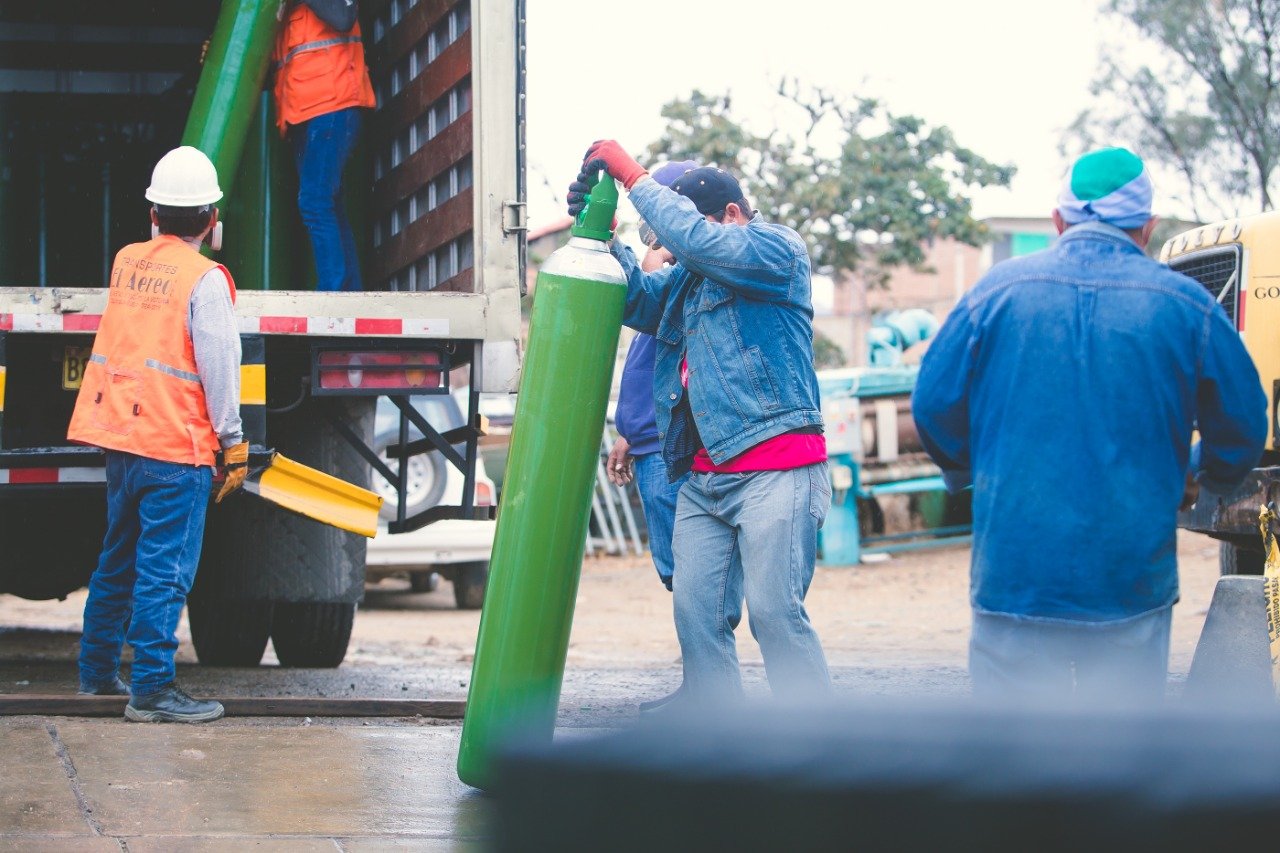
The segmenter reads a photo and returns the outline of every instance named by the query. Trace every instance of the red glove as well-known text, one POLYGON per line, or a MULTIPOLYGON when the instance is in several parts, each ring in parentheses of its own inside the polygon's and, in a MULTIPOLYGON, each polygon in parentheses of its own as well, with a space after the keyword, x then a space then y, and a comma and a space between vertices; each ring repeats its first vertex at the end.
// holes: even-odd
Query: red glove
POLYGON ((623 183, 625 189, 630 190, 637 181, 648 174, 647 170, 640 166, 636 160, 626 153, 619 143, 613 140, 602 140, 594 143, 589 149, 584 159, 584 172, 590 172, 602 167, 610 175, 623 183))

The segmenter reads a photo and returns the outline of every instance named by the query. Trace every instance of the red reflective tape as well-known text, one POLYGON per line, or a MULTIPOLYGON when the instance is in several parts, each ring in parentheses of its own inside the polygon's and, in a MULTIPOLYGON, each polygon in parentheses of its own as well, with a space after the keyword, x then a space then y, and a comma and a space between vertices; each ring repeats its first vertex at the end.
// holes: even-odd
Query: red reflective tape
POLYGON ((12 330, 13 324, 13 314, 0 314, 0 331, 8 331, 12 330))
POLYGON ((9 470, 9 484, 45 484, 58 482, 58 468, 14 468, 9 470))
POLYGON ((278 317, 262 316, 259 322, 259 333, 272 333, 303 334, 307 333, 307 317, 278 317))
POLYGON ((67 314, 63 316, 63 325, 64 331, 97 331, 101 320, 101 315, 67 314))
POLYGON ((401 318, 355 318, 355 334, 369 334, 398 335, 402 333, 403 324, 401 318))

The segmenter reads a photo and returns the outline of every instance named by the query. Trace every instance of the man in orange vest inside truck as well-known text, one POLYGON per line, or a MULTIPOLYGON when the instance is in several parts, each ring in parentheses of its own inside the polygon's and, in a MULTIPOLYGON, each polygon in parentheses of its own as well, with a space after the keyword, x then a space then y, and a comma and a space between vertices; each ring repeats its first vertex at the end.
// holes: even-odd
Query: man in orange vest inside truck
POLYGON ((221 703, 192 699, 175 685, 176 628, 199 563, 208 501, 219 454, 226 473, 217 501, 243 484, 249 458, 239 412, 240 343, 233 311, 236 289, 226 268, 199 253, 204 241, 219 249, 221 229, 215 202, 222 198, 215 167, 201 151, 185 146, 170 151, 157 164, 145 196, 151 203, 152 240, 126 246, 117 254, 109 280, 107 301, 68 430, 68 439, 106 450, 107 530, 101 556, 89 584, 79 662, 80 693, 130 696, 124 715, 134 721, 204 722, 223 716, 221 703), (126 627, 134 654, 130 688, 117 675, 126 627))
POLYGON ((274 51, 276 118, 281 134, 289 137, 294 150, 299 179, 298 207, 311 241, 318 279, 317 291, 360 291, 362 287, 354 236, 341 202, 342 173, 359 137, 362 108, 373 108, 376 102, 365 60, 363 43, 354 0, 298 0, 289 5, 274 51))

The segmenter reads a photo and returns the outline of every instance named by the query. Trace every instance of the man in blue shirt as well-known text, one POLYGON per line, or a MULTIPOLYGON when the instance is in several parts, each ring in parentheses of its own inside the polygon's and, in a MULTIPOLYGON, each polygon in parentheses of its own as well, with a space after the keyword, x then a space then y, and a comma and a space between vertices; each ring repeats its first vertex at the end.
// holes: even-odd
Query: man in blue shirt
MULTIPOLYGON (((707 166, 682 175, 668 188, 657 182, 614 140, 595 143, 585 157, 579 184, 604 169, 628 190, 629 198, 677 263, 645 273, 630 249, 615 242, 611 248, 628 278, 624 324, 655 337, 654 401, 662 456, 669 480, 694 472, 679 492, 673 541, 675 618, 685 673, 681 704, 741 697, 742 687, 734 634, 744 597, 773 693, 793 698, 825 695, 831 687, 825 656, 803 603, 814 573, 817 533, 829 508, 831 491, 813 361, 810 263, 805 242, 796 231, 756 216, 735 177, 707 166)), ((575 186, 569 197, 571 214, 581 210, 583 192, 575 186)))
POLYGON ((1265 398, 1255 369, 1227 315, 1202 285, 1148 258, 1144 252, 1154 227, 1151 182, 1139 157, 1114 147, 1086 154, 1075 163, 1064 183, 1053 218, 1062 236, 1053 248, 996 265, 954 308, 923 360, 912 408, 923 441, 954 489, 973 485, 974 525, 970 594, 974 613, 969 665, 976 694, 1089 694, 1095 698, 1158 698, 1164 692, 1172 605, 1177 601, 1176 513, 1193 502, 1198 485, 1220 493, 1235 487, 1259 460, 1267 431, 1265 398), (1200 433, 1199 466, 1188 483, 1192 434, 1200 433))

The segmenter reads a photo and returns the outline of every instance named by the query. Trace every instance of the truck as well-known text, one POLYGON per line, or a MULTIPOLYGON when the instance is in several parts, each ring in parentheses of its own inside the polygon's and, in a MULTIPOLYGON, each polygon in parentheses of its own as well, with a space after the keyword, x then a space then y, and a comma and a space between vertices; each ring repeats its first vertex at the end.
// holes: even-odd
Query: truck
MULTIPOLYGON (((489 520, 495 508, 475 499, 480 392, 514 393, 519 380, 525 258, 524 95, 524 8, 521 0, 362 0, 358 13, 377 102, 345 176, 347 213, 357 233, 365 282, 362 292, 315 292, 310 249, 296 209, 297 182, 292 153, 275 128, 267 65, 276 33, 289 9, 288 0, 121 0, 111 3, 76 0, 54 4, 0 2, 0 423, 0 592, 32 599, 62 598, 86 584, 95 566, 105 527, 104 453, 66 441, 67 426, 89 350, 106 302, 105 284, 117 249, 150 236, 144 192, 156 160, 178 144, 196 144, 219 166, 226 248, 218 255, 238 284, 236 311, 243 350, 241 408, 254 471, 278 454, 367 489, 376 470, 401 497, 387 533, 397 536, 440 520, 489 520), (400 468, 418 454, 434 454, 464 475, 459 501, 409 513, 400 468), (465 383, 469 405, 464 426, 431 424, 411 402, 416 395, 447 394, 465 383), (375 402, 386 397, 399 414, 397 445, 374 449, 375 402)), ((367 539, 241 493, 210 509, 199 573, 187 607, 198 660, 208 665, 258 665, 269 638, 282 665, 336 667, 344 657, 365 579, 367 539)))
POLYGON ((1259 507, 1280 500, 1280 422, 1276 408, 1280 400, 1280 335, 1274 333, 1280 323, 1280 212, 1267 212, 1254 216, 1230 219, 1193 228, 1168 240, 1161 249, 1160 260, 1203 285, 1214 297, 1236 327, 1258 371, 1267 400, 1268 432, 1262 458, 1240 487, 1225 496, 1202 491, 1194 506, 1179 514, 1179 526, 1218 539, 1221 574, 1262 575, 1264 566, 1263 542, 1259 532, 1259 507))

